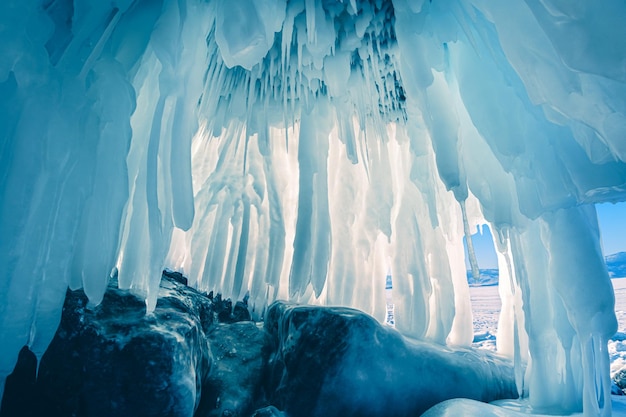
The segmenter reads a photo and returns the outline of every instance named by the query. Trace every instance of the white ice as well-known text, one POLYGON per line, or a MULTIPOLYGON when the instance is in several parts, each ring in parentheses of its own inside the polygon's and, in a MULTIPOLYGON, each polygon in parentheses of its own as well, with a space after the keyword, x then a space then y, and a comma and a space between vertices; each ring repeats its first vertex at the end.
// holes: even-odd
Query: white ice
POLYGON ((20 348, 26 344, 41 356, 57 328, 66 287, 84 287, 94 305, 101 300, 111 269, 118 268, 120 286, 144 297, 149 309, 154 307, 162 267, 186 271, 192 285, 238 298, 249 290, 257 314, 273 299, 353 306, 385 320, 384 274, 393 268, 396 328, 407 335, 444 344, 470 345, 472 338, 470 304, 463 258, 463 235, 485 221, 491 227, 502 273, 498 350, 516 361, 518 389, 535 409, 569 413, 583 410, 586 416, 609 414, 610 370, 607 343, 616 330, 612 290, 602 255, 594 203, 626 201, 626 5, 622 0, 591 1, 438 1, 204 0, 16 1, 0 2, 0 257, 5 276, 0 285, 0 382, 12 370, 20 348))

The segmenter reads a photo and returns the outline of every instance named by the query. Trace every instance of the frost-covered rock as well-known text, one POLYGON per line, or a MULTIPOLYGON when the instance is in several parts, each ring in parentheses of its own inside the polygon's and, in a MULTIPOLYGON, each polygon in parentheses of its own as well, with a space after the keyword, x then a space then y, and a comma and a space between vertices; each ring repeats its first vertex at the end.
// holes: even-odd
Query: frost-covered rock
POLYGON ((220 323, 227 300, 203 294, 186 286, 182 275, 164 274, 154 312, 146 315, 146 303, 127 291, 121 290, 112 282, 101 305, 90 309, 83 291, 68 291, 60 328, 41 362, 35 384, 35 359, 28 349, 23 350, 15 372, 9 377, 6 392, 12 396, 3 402, 2 417, 49 415, 87 417, 121 416, 190 417, 277 417, 340 416, 345 417, 416 416, 440 401, 460 397, 489 401, 517 396, 512 366, 508 361, 484 351, 448 348, 440 345, 406 339, 393 329, 382 325, 365 313, 349 308, 301 306, 276 301, 268 310, 263 324, 248 321, 232 322, 234 315, 220 323))
POLYGON ((210 369, 211 355, 205 334, 214 322, 212 303, 207 297, 171 278, 163 276, 156 308, 153 313, 146 315, 146 303, 129 292, 110 286, 101 304, 93 309, 87 308, 87 300, 82 291, 68 291, 60 328, 41 361, 37 385, 42 409, 58 416, 191 416, 200 404, 202 387, 210 369))
POLYGON ((217 316, 217 320, 221 323, 232 323, 246 321, 251 321, 251 315, 247 305, 248 296, 244 297, 244 301, 237 301, 233 307, 232 300, 222 298, 221 293, 214 296, 212 291, 208 296, 212 302, 217 316))
POLYGON ((265 326, 278 346, 270 363, 271 384, 275 387, 272 403, 291 417, 330 416, 417 416, 436 403, 452 398, 462 397, 485 401, 517 397, 512 367, 509 362, 487 352, 468 349, 453 349, 434 344, 405 339, 393 329, 382 326, 371 317, 352 308, 300 306, 277 302, 270 307, 266 316, 265 326))
POLYGON ((202 386, 210 371, 211 354, 205 334, 213 325, 214 313, 211 301, 202 294, 169 277, 163 277, 155 312, 146 315, 146 303, 129 292, 110 286, 101 304, 93 309, 87 308, 87 299, 82 291, 68 291, 60 328, 41 361, 37 383, 39 414, 66 416, 191 416, 200 404, 202 386))
POLYGON ((95 308, 89 307, 87 298, 82 290, 67 292, 61 324, 49 348, 43 356, 37 373, 37 359, 27 347, 23 348, 14 372, 8 377, 0 417, 17 417, 47 415, 87 417, 112 416, 193 416, 249 415, 258 407, 267 403, 257 401, 263 385, 261 381, 269 354, 266 333, 251 321, 246 301, 238 301, 234 308, 230 299, 201 293, 187 286, 187 278, 178 272, 164 271, 155 311, 147 315, 145 302, 128 291, 117 289, 117 280, 111 280, 102 303, 95 308))
POLYGON ((250 416, 255 409, 266 404, 264 388, 264 380, 267 362, 270 354, 267 333, 255 323, 247 321, 230 324, 219 324, 209 332, 208 337, 213 359, 211 371, 205 385, 206 398, 202 398, 208 412, 201 417, 244 416, 250 416))

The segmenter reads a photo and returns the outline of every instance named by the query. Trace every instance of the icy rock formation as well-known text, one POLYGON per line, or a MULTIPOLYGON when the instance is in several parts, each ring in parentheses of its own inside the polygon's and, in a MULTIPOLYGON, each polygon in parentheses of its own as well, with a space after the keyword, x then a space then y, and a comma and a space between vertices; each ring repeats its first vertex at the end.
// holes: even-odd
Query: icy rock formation
POLYGON ((273 397, 270 402, 291 417, 335 416, 339 417, 418 416, 435 404, 447 399, 461 397, 484 401, 518 397, 512 364, 487 352, 462 348, 448 348, 433 344, 405 339, 395 330, 383 326, 371 317, 353 309, 333 307, 301 306, 276 302, 268 309, 265 326, 274 339, 277 347, 270 362, 270 369, 273 397))
POLYGON ((146 316, 145 303, 130 292, 117 289, 117 283, 112 280, 101 304, 93 310, 86 308, 87 300, 82 291, 69 291, 65 303, 61 324, 49 348, 43 356, 36 378, 37 359, 26 347, 21 351, 17 367, 7 380, 6 395, 0 411, 0 417, 16 417, 46 415, 93 417, 117 415, 150 416, 193 416, 250 415, 257 408, 266 404, 263 379, 269 355, 269 346, 266 333, 250 320, 250 313, 233 315, 232 303, 218 296, 210 297, 186 286, 186 278, 179 273, 164 271, 155 311, 146 316))
MULTIPOLYGON (((191 416, 203 400, 201 393, 209 374, 212 358, 206 336, 214 322, 214 312, 212 304, 208 298, 168 277, 164 277, 157 306, 152 314, 146 315, 144 302, 126 291, 118 290, 116 284, 108 289, 101 305, 92 310, 86 308, 87 299, 82 291, 68 292, 60 327, 39 365, 36 388, 32 394, 32 405, 37 406, 34 415, 89 416, 135 415, 191 416)), ((24 409, 11 415, 11 410, 3 410, 3 417, 22 416, 24 409)))
POLYGON ((217 315, 217 318, 220 323, 233 323, 243 321, 251 321, 251 316, 247 302, 248 297, 246 296, 243 301, 237 301, 233 307, 231 299, 222 299, 221 294, 218 294, 214 297, 212 292, 207 295, 212 302, 217 315))
POLYGON ((609 414, 610 382, 606 342, 616 328, 611 287, 602 257, 594 203, 626 201, 626 6, 622 0, 590 1, 380 0, 113 0, 7 0, 0 2, 0 257, 7 279, 0 281, 0 392, 24 344, 40 359, 58 328, 66 288, 83 288, 92 305, 102 302, 111 269, 118 268, 119 286, 146 300, 147 311, 155 310, 162 267, 183 269, 194 288, 213 289, 238 300, 249 290, 257 312, 276 299, 357 307, 383 321, 385 313, 384 278, 387 268, 393 270, 396 327, 404 334, 441 343, 468 345, 472 339, 468 286, 464 276, 462 236, 479 223, 490 223, 499 257, 502 311, 497 349, 515 360, 517 388, 537 410, 585 411, 586 416, 609 414))
POLYGON ((369 315, 353 309, 330 307, 289 305, 278 301, 269 308, 264 324, 249 321, 216 323, 219 308, 207 297, 168 276, 164 275, 155 312, 145 316, 145 304, 135 296, 113 286, 108 289, 101 304, 92 311, 86 308, 87 299, 82 291, 68 291, 61 324, 36 373, 36 358, 27 348, 23 348, 16 370, 8 377, 6 391, 12 397, 3 400, 0 417, 48 415, 90 417, 118 415, 187 417, 274 416, 287 415, 291 417, 318 416, 415 416, 442 400, 459 397, 487 401, 518 396, 511 362, 488 352, 461 348, 451 349, 436 344, 405 339, 396 331, 379 323, 369 315))
POLYGON ((271 350, 268 334, 259 326, 255 323, 242 321, 231 324, 219 324, 210 331, 207 336, 213 359, 211 372, 204 384, 204 396, 203 401, 206 405, 201 417, 246 416, 251 416, 256 409, 267 404, 266 384, 267 366, 271 350))

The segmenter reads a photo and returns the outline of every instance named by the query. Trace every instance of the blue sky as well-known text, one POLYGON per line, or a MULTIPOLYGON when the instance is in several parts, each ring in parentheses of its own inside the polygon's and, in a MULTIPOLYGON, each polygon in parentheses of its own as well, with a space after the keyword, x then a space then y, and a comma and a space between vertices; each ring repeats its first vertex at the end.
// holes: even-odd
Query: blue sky
MULTIPOLYGON (((472 235, 472 239, 478 264, 480 269, 493 269, 497 268, 497 259, 489 226, 484 225, 481 231, 472 235)), ((467 248, 466 250, 466 266, 469 270, 469 264, 467 258, 467 248)))
POLYGON ((601 238, 603 245, 604 254, 608 255, 619 252, 626 251, 626 203, 622 203, 612 204, 608 203, 606 204, 600 204, 596 205, 601 234, 601 238))
MULTIPOLYGON (((604 254, 608 255, 619 252, 626 252, 626 203, 622 203, 612 204, 609 203, 596 205, 604 254)), ((490 269, 497 268, 497 260, 494 247, 493 246, 491 233, 488 227, 484 226, 482 232, 472 235, 472 240, 474 245, 478 263, 481 269, 490 269)), ((469 270, 469 265, 466 259, 466 266, 469 270)))

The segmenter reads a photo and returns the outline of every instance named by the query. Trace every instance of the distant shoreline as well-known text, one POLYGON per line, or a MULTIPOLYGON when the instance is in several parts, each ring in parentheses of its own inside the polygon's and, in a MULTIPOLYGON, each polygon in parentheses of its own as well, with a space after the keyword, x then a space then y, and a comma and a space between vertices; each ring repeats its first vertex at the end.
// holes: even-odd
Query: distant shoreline
MULTIPOLYGON (((611 279, 615 279, 626 278, 626 252, 620 252, 605 256, 605 262, 611 279)), ((471 270, 467 270, 466 273, 467 279, 470 286, 489 286, 498 285, 499 275, 499 268, 487 268, 485 269, 480 269, 480 278, 478 281, 474 281, 471 270)))

